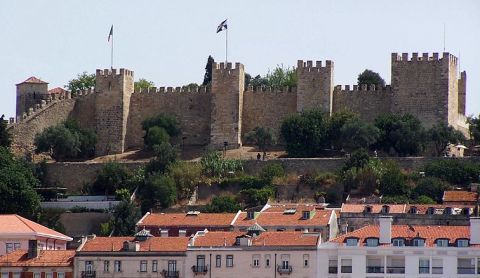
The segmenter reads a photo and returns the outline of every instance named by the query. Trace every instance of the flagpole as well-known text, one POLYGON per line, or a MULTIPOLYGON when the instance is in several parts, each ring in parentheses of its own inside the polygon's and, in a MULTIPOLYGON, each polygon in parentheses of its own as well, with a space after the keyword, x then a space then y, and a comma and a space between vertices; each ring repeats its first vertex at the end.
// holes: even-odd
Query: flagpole
POLYGON ((114 36, 112 31, 111 44, 111 69, 113 69, 113 62, 114 46, 114 36))
POLYGON ((228 26, 226 29, 226 40, 225 44, 226 50, 225 63, 229 62, 228 61, 228 26))

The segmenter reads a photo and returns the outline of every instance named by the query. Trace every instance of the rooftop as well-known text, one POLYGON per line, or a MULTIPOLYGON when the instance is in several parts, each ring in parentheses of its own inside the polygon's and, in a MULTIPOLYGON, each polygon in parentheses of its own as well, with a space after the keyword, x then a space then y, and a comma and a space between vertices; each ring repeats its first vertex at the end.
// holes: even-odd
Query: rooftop
MULTIPOLYGON (((139 241, 140 249, 139 251, 148 252, 185 252, 188 244, 189 238, 185 237, 151 237, 144 241, 139 241)), ((115 252, 122 251, 123 245, 125 241, 132 242, 135 240, 135 237, 96 237, 93 239, 88 240, 81 249, 80 252, 115 252)))
POLYGON ((477 202, 478 198, 478 194, 477 192, 463 191, 444 191, 443 200, 443 202, 477 202))
POLYGON ((405 211, 405 204, 353 204, 343 203, 341 209, 341 213, 362 213, 364 212, 366 207, 370 207, 371 209, 370 213, 381 213, 382 209, 385 205, 389 207, 389 213, 404 213, 405 211))
POLYGON ((0 267, 43 267, 48 266, 54 267, 69 266, 73 266, 73 258, 75 254, 75 250, 39 250, 38 257, 29 259, 27 256, 28 252, 24 250, 17 250, 5 255, 0 257, 0 267))
POLYGON ((32 76, 33 77, 30 77, 24 81, 20 83, 16 84, 18 85, 27 83, 32 84, 48 84, 47 82, 43 81, 36 77, 32 76))
POLYGON ((53 238, 67 241, 71 241, 72 238, 37 223, 15 214, 7 214, 5 215, 0 215, 0 237, 4 237, 12 235, 21 235, 26 237, 35 236, 40 236, 53 238))
MULTIPOLYGON (((284 231, 282 232, 263 232, 259 235, 255 237, 252 237, 252 246, 288 246, 292 247, 297 246, 315 246, 318 244, 319 234, 307 234, 300 232, 294 232, 284 231)), ((241 232, 219 232, 213 231, 211 232, 200 232, 195 236, 195 240, 191 246, 198 247, 228 247, 235 246, 237 237, 245 236, 245 233, 241 232)))
POLYGON ((53 94, 59 94, 68 92, 64 89, 60 87, 58 87, 48 90, 48 93, 53 94))
POLYGON ((250 227, 256 223, 263 227, 274 226, 327 226, 333 212, 334 211, 330 210, 318 209, 313 212, 310 207, 310 210, 306 209, 305 210, 315 214, 308 219, 303 218, 303 210, 297 210, 285 213, 284 209, 280 211, 275 210, 273 211, 267 210, 258 214, 255 219, 249 219, 247 216, 247 212, 241 212, 236 220, 233 224, 233 226, 243 226, 250 227))
POLYGON ((230 226, 233 220, 236 215, 235 213, 200 213, 196 214, 178 213, 147 213, 137 224, 137 226, 179 226, 184 227, 199 226, 203 227, 224 226, 230 226))

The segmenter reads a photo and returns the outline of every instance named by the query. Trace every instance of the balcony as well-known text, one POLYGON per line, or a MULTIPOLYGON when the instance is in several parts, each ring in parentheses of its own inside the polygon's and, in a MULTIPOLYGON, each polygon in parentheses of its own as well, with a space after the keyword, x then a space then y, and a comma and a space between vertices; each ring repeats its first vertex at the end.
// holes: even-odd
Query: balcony
POLYGON ((82 271, 81 274, 81 278, 96 278, 96 271, 82 271))
POLYGON ((329 274, 337 274, 338 272, 338 267, 334 266, 336 267, 329 267, 329 274))
POLYGON ((367 266, 366 268, 366 272, 369 273, 384 273, 384 267, 380 266, 367 266))
POLYGON ((175 271, 163 270, 162 273, 164 278, 179 278, 179 271, 175 271))
POLYGON ((285 275, 283 274, 287 275, 291 274, 293 270, 292 267, 292 266, 285 267, 281 265, 278 265, 277 268, 277 270, 280 275, 285 275))
POLYGON ((193 267, 192 265, 192 270, 195 276, 196 275, 206 275, 206 274, 208 271, 208 265, 194 265, 193 267))
POLYGON ((404 274, 405 272, 405 267, 399 267, 387 266, 387 273, 392 274, 404 274))
POLYGON ((352 266, 341 266, 341 273, 352 273, 352 266))
POLYGON ((457 274, 475 274, 475 267, 457 267, 457 274))

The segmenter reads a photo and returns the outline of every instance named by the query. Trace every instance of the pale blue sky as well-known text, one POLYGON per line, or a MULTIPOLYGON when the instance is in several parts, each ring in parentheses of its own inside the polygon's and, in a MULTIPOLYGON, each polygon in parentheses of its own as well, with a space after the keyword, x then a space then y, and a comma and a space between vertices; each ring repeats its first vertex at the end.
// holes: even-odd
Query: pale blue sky
POLYGON ((210 53, 218 61, 224 60, 224 33, 215 34, 216 26, 227 17, 229 22, 229 61, 242 63, 251 75, 264 74, 277 65, 294 66, 298 59, 322 60, 329 59, 335 62, 335 84, 355 84, 358 73, 368 68, 378 72, 390 83, 390 52, 443 52, 443 26, 446 25, 446 50, 461 58, 461 69, 468 71, 467 114, 480 113, 480 10, 480 1, 450 1, 444 0, 416 1, 340 1, 266 0, 220 1, 152 1, 88 0, 76 1, 54 0, 48 1, 0 0, 0 112, 12 117, 15 112, 15 84, 33 75, 50 83, 50 87, 63 86, 78 73, 85 71, 94 72, 96 68, 108 68, 110 64, 110 49, 107 38, 111 23, 115 25, 115 67, 124 67, 135 71, 135 78, 144 78, 154 81, 157 86, 175 86, 202 81, 207 57, 210 53))

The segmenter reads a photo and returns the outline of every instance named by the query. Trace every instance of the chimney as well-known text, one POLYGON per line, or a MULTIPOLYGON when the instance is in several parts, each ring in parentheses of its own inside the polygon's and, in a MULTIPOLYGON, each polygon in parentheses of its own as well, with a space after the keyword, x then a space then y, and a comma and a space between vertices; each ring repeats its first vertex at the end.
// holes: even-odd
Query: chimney
POLYGON ((179 237, 186 237, 186 230, 179 230, 179 237))
POLYGON ((380 244, 390 244, 391 242, 391 237, 392 223, 393 219, 392 216, 380 216, 379 219, 380 232, 379 241, 380 244))
POLYGON ((38 257, 39 253, 38 243, 37 240, 29 240, 28 243, 28 254, 27 256, 29 259, 36 258, 38 257))
POLYGON ((168 229, 161 229, 160 234, 161 232, 161 237, 168 237, 168 229))
POLYGON ((470 217, 470 244, 480 244, 480 217, 470 217))

